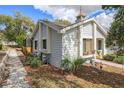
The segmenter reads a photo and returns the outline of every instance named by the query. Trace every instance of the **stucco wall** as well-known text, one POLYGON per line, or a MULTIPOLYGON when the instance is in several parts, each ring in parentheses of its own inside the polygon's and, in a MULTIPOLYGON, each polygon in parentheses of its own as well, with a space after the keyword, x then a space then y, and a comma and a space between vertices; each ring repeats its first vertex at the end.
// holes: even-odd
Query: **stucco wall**
POLYGON ((96 34, 96 38, 105 38, 105 37, 101 32, 99 28, 97 26, 97 28, 96 31, 97 29, 96 34))
POLYGON ((82 26, 81 25, 81 30, 82 38, 93 38, 93 24, 90 22, 87 23, 82 26))
POLYGON ((78 52, 77 48, 78 50, 77 45, 77 35, 76 28, 72 29, 71 29, 67 31, 63 34, 62 41, 62 51, 63 59, 65 56, 69 56, 71 58, 75 58, 79 55, 78 54, 77 50, 78 52))

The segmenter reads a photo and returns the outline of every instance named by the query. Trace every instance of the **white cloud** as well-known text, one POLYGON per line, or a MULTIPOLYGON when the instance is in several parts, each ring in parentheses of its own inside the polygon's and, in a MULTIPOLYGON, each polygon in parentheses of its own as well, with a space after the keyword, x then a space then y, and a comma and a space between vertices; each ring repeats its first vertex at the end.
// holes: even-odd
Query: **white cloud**
POLYGON ((76 21, 75 20, 75 16, 77 15, 77 13, 74 9, 70 9, 63 7, 57 6, 59 7, 53 6, 34 6, 35 9, 39 9, 45 12, 47 12, 47 13, 52 15, 54 19, 63 19, 68 20, 72 22, 76 21))
POLYGON ((114 17, 115 12, 109 14, 103 13, 99 15, 95 18, 106 30, 110 30, 108 29, 110 28, 112 21, 113 23, 114 17))
MULTIPOLYGON (((53 5, 49 6, 51 5, 41 5, 39 6, 34 6, 35 9, 38 9, 44 12, 48 12, 47 13, 52 15, 54 19, 63 19, 68 20, 72 22, 75 22, 76 18, 76 16, 77 16, 79 12, 79 8, 80 6, 74 5, 71 6, 67 5, 69 6, 63 5, 57 5, 51 6, 53 5)), ((82 8, 82 11, 87 14, 88 13, 92 11, 96 11, 94 10, 99 9, 102 7, 100 6, 81 6, 82 8)))

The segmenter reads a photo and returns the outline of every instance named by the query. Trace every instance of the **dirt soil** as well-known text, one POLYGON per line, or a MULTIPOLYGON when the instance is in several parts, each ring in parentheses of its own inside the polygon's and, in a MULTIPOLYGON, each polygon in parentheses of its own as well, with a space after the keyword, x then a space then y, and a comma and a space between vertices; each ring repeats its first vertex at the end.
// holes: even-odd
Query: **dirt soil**
MULTIPOLYGON (((47 88, 59 88, 57 87, 65 88, 69 88, 67 87, 74 88, 102 88, 109 87, 124 88, 124 69, 122 72, 122 69, 106 65, 102 65, 102 69, 103 70, 99 69, 99 64, 97 64, 97 68, 92 67, 90 64, 86 64, 81 67, 77 72, 73 73, 73 74, 66 71, 63 74, 63 71, 53 66, 47 64, 46 66, 45 64, 39 67, 34 69, 29 66, 25 66, 25 68, 28 73, 27 77, 26 78, 33 87, 40 88, 46 87, 47 88)), ((18 54, 21 60, 24 62, 25 58, 25 57, 21 51, 18 51, 18 54)))

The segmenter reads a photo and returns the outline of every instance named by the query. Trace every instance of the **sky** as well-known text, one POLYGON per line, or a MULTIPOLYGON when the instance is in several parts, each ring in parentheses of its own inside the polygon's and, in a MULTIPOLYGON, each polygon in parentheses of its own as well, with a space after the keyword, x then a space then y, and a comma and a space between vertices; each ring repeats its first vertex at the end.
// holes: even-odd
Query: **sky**
POLYGON ((0 9, 0 14, 11 15, 9 16, 14 16, 14 11, 19 11, 23 14, 22 15, 30 17, 34 22, 37 22, 38 19, 50 19, 51 20, 52 19, 52 15, 49 14, 41 11, 37 9, 36 10, 33 6, 27 5, 28 6, 22 5, 4 5, 2 6, 1 4, 0 9))
POLYGON ((35 23, 40 19, 47 19, 51 21, 55 20, 56 19, 63 19, 68 20, 73 23, 75 22, 76 18, 76 17, 79 13, 80 12, 80 8, 81 6, 81 11, 85 14, 87 19, 91 18, 95 18, 98 23, 99 23, 107 30, 109 29, 110 25, 113 21, 113 17, 115 13, 115 9, 111 9, 105 10, 101 9, 101 6, 99 5, 84 5, 80 6, 76 5, 33 5, 35 6, 31 5, 4 5, 2 6, 1 4, 0 9, 0 14, 11 15, 9 16, 14 16, 14 11, 19 11, 23 14, 22 15, 30 17, 35 23))
MULTIPOLYGON (((65 19, 70 21, 73 22, 76 20, 76 16, 78 15, 80 8, 80 6, 74 5, 67 5, 69 6, 63 5, 40 5, 38 6, 34 5, 36 6, 30 5, 1 5, 0 8, 0 14, 3 14, 12 16, 14 15, 14 11, 19 11, 23 14, 22 15, 30 17, 34 22, 37 22, 38 19, 47 19, 51 20, 58 19, 65 19)), ((92 6, 94 5, 86 6, 87 5, 83 6, 85 5, 81 6, 82 10, 82 13, 83 11, 86 15, 90 13, 99 9, 101 9, 101 6, 92 6)))

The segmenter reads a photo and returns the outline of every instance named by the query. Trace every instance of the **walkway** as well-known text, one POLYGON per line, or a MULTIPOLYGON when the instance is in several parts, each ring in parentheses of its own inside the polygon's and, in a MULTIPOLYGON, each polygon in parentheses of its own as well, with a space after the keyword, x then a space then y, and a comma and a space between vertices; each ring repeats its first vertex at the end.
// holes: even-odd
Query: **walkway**
POLYGON ((26 80, 24 79, 27 74, 23 66, 23 65, 20 60, 19 57, 18 57, 15 49, 10 49, 8 53, 9 58, 7 63, 9 68, 10 74, 9 73, 9 78, 7 79, 7 83, 3 85, 3 88, 29 88, 30 87, 27 82, 28 81, 24 81, 26 80))
POLYGON ((108 61, 96 59, 96 62, 99 63, 106 64, 107 65, 116 67, 120 68, 124 67, 124 65, 118 64, 108 61))

